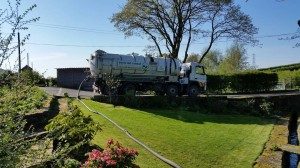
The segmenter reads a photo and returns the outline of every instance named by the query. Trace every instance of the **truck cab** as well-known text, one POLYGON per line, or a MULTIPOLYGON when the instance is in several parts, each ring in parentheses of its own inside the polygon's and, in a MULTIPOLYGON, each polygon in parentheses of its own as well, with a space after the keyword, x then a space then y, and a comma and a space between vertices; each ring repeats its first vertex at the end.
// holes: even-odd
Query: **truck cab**
POLYGON ((201 85, 199 86, 203 86, 205 85, 206 87, 206 82, 207 78, 205 72, 204 66, 200 64, 193 62, 192 61, 190 68, 191 66, 191 72, 189 78, 190 82, 195 81, 193 82, 197 82, 201 85))
POLYGON ((192 63, 183 63, 181 68, 180 75, 180 83, 183 87, 186 93, 190 96, 196 96, 201 92, 205 91, 206 90, 206 86, 207 76, 206 78, 205 70, 203 65, 195 62, 190 62, 192 63))

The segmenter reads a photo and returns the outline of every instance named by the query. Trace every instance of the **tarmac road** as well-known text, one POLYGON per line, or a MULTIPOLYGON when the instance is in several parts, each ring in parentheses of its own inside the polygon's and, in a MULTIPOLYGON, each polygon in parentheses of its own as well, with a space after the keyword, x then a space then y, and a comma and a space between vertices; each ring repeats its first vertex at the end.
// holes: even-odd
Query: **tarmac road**
MULTIPOLYGON (((229 99, 239 99, 256 98, 261 97, 263 98, 270 97, 285 96, 300 95, 300 91, 291 91, 289 92, 273 93, 269 93, 251 94, 237 94, 219 95, 210 95, 208 96, 215 97, 226 97, 229 99)), ((64 93, 68 93, 68 96, 71 97, 77 97, 77 94, 78 90, 74 89, 63 88, 57 87, 40 87, 44 90, 49 94, 51 95, 58 96, 64 96, 64 93)), ((95 93, 91 91, 80 91, 80 97, 87 98, 91 98, 95 96, 101 96, 97 93, 95 93)), ((153 96, 151 95, 137 95, 140 96, 153 96)), ((201 97, 205 97, 208 95, 201 95, 201 97)))
MULTIPOLYGON (((65 93, 67 93, 69 97, 71 97, 76 98, 77 96, 78 90, 74 89, 63 88, 59 87, 42 87, 40 88, 44 90, 49 94, 55 96, 64 96, 65 93)), ((100 95, 97 93, 95 93, 91 91, 80 91, 80 97, 89 98, 94 97, 96 95, 100 95)))

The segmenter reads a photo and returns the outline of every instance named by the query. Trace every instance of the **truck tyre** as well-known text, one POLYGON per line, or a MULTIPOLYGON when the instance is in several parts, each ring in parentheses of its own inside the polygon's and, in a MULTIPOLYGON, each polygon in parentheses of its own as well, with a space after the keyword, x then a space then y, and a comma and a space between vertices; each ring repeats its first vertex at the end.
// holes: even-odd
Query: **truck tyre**
POLYGON ((155 95, 160 96, 166 95, 165 94, 165 88, 163 84, 156 84, 155 83, 154 88, 155 95))
POLYGON ((109 94, 109 90, 108 86, 104 85, 101 86, 97 89, 99 89, 99 93, 103 94, 104 95, 108 95, 109 94))
POLYGON ((172 85, 168 85, 166 91, 167 95, 169 96, 173 96, 173 97, 177 96, 179 92, 178 88, 179 87, 174 84, 170 84, 172 85))
POLYGON ((108 88, 103 88, 105 89, 100 89, 100 93, 104 95, 108 95, 109 93, 108 88))
POLYGON ((200 92, 199 87, 195 85, 192 85, 188 87, 188 96, 193 97, 199 96, 198 95, 200 92))
POLYGON ((123 87, 123 94, 126 95, 131 96, 135 96, 136 90, 135 85, 128 83, 129 84, 125 84, 123 87))

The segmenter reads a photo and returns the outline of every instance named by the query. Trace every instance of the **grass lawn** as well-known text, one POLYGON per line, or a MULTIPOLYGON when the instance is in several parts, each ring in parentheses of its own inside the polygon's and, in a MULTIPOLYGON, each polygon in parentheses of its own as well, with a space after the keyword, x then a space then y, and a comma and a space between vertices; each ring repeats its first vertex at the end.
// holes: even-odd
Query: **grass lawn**
MULTIPOLYGON (((147 109, 139 110, 122 107, 114 107, 108 104, 100 103, 89 100, 85 100, 86 104, 96 110, 105 114, 125 128, 134 136, 167 158, 172 160, 183 167, 208 167, 239 167, 243 168, 252 167, 252 164, 259 155, 273 127, 273 122, 268 120, 257 117, 234 115, 213 115, 203 114, 185 111, 181 109, 176 110, 158 109, 147 109)), ((103 147, 108 139, 112 138, 121 142, 124 146, 137 149, 140 154, 136 162, 140 167, 169 167, 157 159, 130 139, 124 134, 107 121, 101 117, 88 111, 80 102, 76 101, 74 103, 79 106, 86 115, 91 115, 95 121, 99 122, 103 130, 96 135, 93 142, 98 145, 103 147)))

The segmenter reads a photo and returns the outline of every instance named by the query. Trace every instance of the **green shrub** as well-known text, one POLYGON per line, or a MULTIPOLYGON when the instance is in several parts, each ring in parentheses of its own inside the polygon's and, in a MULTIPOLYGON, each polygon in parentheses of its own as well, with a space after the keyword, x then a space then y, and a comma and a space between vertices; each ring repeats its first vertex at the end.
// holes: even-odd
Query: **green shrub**
POLYGON ((254 72, 246 72, 248 73, 243 73, 235 74, 231 75, 231 80, 230 87, 233 91, 240 92, 255 92, 268 91, 276 87, 276 86, 278 82, 278 77, 276 73, 272 73, 254 72))
POLYGON ((33 140, 22 139, 30 134, 31 134, 31 130, 25 130, 26 121, 24 116, 42 106, 44 101, 47 97, 45 93, 36 87, 28 86, 17 80, 18 81, 8 81, 10 84, 10 86, 6 86, 0 87, 0 151, 0 167, 18 167, 17 165, 23 160, 20 160, 28 150, 33 143, 33 140))
POLYGON ((46 85, 49 86, 57 86, 57 78, 49 77, 51 78, 47 78, 45 79, 46 81, 46 85))
POLYGON ((230 83, 229 76, 221 75, 207 75, 207 88, 209 92, 212 92, 221 93, 226 90, 229 86, 230 83))
POLYGON ((31 85, 31 84, 40 86, 44 86, 46 85, 46 81, 44 77, 37 72, 32 70, 23 70, 20 75, 20 76, 24 83, 31 85))
POLYGON ((59 165, 60 167, 71 168, 77 168, 81 166, 81 163, 78 161, 77 160, 68 158, 69 159, 65 159, 61 165, 59 165))
POLYGON ((10 71, 6 71, 0 74, 0 87, 3 86, 11 86, 13 81, 13 79, 15 75, 15 74, 10 71))
POLYGON ((73 164, 76 162, 65 162, 66 159, 81 161, 85 159, 85 155, 90 149, 90 142, 93 138, 96 132, 100 129, 98 124, 95 123, 90 116, 84 116, 80 110, 75 106, 70 105, 69 111, 59 113, 56 117, 52 119, 50 123, 45 127, 48 132, 49 130, 49 138, 53 140, 53 152, 57 157, 52 161, 51 166, 66 167, 71 165, 69 164, 73 164))
POLYGON ((241 73, 226 75, 208 75, 207 80, 207 85, 208 91, 213 92, 219 93, 229 89, 230 90, 236 92, 255 92, 268 91, 272 89, 277 85, 278 81, 278 77, 276 73, 251 72, 243 72, 245 73, 241 73))
POLYGON ((295 89, 300 88, 300 70, 296 70, 294 71, 279 71, 277 72, 279 80, 284 86, 287 89, 295 89))
POLYGON ((259 105, 259 110, 261 114, 262 115, 267 116, 271 116, 273 113, 273 116, 275 112, 274 107, 274 103, 265 99, 263 99, 261 103, 259 105))
POLYGON ((59 144, 63 146, 68 145, 72 146, 80 143, 83 142, 89 143, 98 129, 98 125, 94 122, 90 116, 87 117, 83 115, 81 111, 76 107, 71 107, 70 111, 66 112, 62 112, 60 113, 54 118, 51 121, 46 127, 46 130, 50 132, 51 137, 59 141, 59 144))

